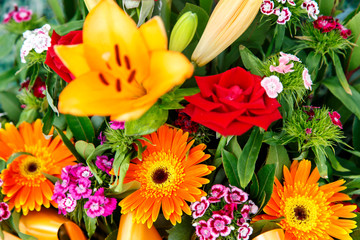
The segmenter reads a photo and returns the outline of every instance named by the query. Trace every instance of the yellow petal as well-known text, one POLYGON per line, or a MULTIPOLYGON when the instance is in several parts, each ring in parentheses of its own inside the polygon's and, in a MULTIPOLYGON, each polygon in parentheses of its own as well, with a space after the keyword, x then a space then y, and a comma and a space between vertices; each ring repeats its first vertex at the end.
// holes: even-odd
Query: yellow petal
POLYGON ((83 44, 79 44, 77 45, 56 45, 54 48, 56 53, 65 65, 75 77, 78 77, 90 71, 90 69, 85 57, 84 56, 84 48, 83 44))
POLYGON ((112 0, 102 0, 88 15, 84 23, 83 36, 85 55, 88 62, 92 70, 104 73, 106 72, 110 73, 114 76, 123 76, 131 69, 136 70, 137 79, 144 79, 148 74, 149 54, 142 36, 138 30, 134 21, 124 13, 122 9, 112 0))
POLYGON ((106 116, 135 111, 139 110, 138 108, 134 109, 134 103, 146 92, 141 92, 141 88, 136 88, 126 84, 126 81, 120 81, 120 79, 115 79, 111 74, 102 74, 95 72, 90 72, 85 74, 71 82, 61 93, 59 99, 59 111, 66 114, 81 115, 101 115, 106 116), (122 91, 118 91, 120 87, 122 91))
POLYGON ((166 31, 163 23, 160 17, 156 16, 144 24, 143 23, 139 29, 144 39, 149 50, 150 51, 162 50, 166 50, 167 49, 168 41, 166 31))

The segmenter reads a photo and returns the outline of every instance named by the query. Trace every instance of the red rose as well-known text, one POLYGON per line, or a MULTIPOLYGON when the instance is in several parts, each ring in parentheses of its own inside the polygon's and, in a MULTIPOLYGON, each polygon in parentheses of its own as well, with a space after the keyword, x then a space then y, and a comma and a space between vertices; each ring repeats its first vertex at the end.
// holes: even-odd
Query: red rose
POLYGON ((79 44, 83 42, 82 37, 82 30, 78 31, 72 31, 65 35, 66 36, 62 36, 58 35, 54 30, 51 39, 51 47, 48 49, 45 64, 46 64, 53 70, 63 79, 67 82, 73 81, 74 77, 68 69, 62 62, 58 56, 56 54, 54 50, 54 46, 57 45, 72 45, 79 44))
POLYGON ((278 109, 280 106, 276 99, 269 98, 264 89, 260 84, 261 78, 248 72, 240 67, 236 67, 221 74, 205 77, 196 77, 197 83, 200 89, 200 93, 185 98, 189 103, 184 110, 191 118, 191 120, 199 123, 225 136, 230 135, 241 135, 254 126, 258 126, 266 130, 271 123, 282 118, 278 109))

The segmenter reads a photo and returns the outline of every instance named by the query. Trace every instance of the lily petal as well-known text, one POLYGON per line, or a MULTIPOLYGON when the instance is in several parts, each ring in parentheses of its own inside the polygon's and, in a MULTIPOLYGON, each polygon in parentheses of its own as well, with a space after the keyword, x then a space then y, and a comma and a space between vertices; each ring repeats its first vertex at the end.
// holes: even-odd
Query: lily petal
POLYGON ((147 47, 144 43, 142 36, 138 30, 135 22, 125 14, 123 10, 112 0, 102 0, 89 14, 84 23, 83 36, 85 55, 91 69, 97 71, 110 73, 114 76, 120 76, 125 77, 131 68, 136 70, 137 79, 144 79, 149 75, 148 68, 141 66, 147 66, 150 60, 147 47))
POLYGON ((61 60, 64 64, 76 78, 90 71, 90 68, 84 55, 84 48, 83 44, 80 44, 76 45, 56 45, 54 48, 56 53, 61 60))
POLYGON ((159 16, 155 16, 150 20, 143 24, 141 26, 139 29, 142 35, 143 36, 149 50, 150 51, 165 50, 167 49, 168 41, 166 31, 163 23, 160 17, 159 16))

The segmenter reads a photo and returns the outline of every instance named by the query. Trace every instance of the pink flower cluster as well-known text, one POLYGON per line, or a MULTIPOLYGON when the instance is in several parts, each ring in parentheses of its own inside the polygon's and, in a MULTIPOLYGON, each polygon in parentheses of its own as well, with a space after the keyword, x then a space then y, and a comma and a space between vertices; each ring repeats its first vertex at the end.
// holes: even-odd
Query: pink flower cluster
POLYGON ((51 199, 58 203, 58 212, 65 215, 70 212, 73 212, 77 204, 77 201, 83 199, 89 199, 85 205, 88 210, 87 212, 88 216, 92 217, 99 216, 108 216, 109 211, 113 211, 116 207, 116 199, 109 199, 104 196, 104 191, 100 189, 92 196, 91 181, 90 179, 93 175, 88 167, 80 163, 72 166, 70 165, 62 169, 61 177, 62 181, 55 182, 54 193, 51 199), (105 212, 104 208, 108 208, 105 212), (115 207, 113 206, 115 201, 115 207))
MULTIPOLYGON (((296 7, 296 4, 294 0, 277 0, 277 2, 282 5, 280 5, 276 7, 274 1, 270 0, 263 0, 263 2, 260 9, 261 13, 265 14, 266 15, 273 15, 273 14, 277 16, 277 23, 282 25, 289 21, 292 15, 290 8, 292 8, 296 7)), ((315 1, 309 0, 303 0, 305 1, 301 4, 301 8, 305 9, 307 12, 308 16, 314 19, 317 19, 317 15, 319 14, 319 10, 318 5, 315 1)))
POLYGON ((250 214, 256 214, 259 208, 249 199, 249 195, 242 190, 234 186, 226 187, 220 184, 217 184, 212 187, 210 195, 208 198, 202 197, 200 201, 192 203, 190 207, 192 211, 193 218, 199 221, 194 223, 196 229, 196 233, 200 240, 209 240, 232 236, 237 239, 248 240, 250 235, 252 234, 252 229, 249 225, 248 221, 251 221, 250 214))
POLYGON ((351 34, 351 30, 346 28, 341 24, 339 23, 339 19, 335 19, 331 16, 320 16, 317 20, 313 22, 313 25, 315 29, 319 29, 321 32, 325 33, 333 31, 340 31, 341 36, 345 39, 347 39, 351 34))
POLYGON ((13 19, 18 23, 25 22, 30 20, 32 15, 32 11, 27 9, 27 7, 19 7, 15 4, 13 10, 5 14, 4 17, 3 23, 5 24, 9 22, 12 18, 13 19))
POLYGON ((96 161, 95 163, 98 168, 103 171, 110 175, 109 172, 111 171, 114 159, 114 158, 109 159, 108 156, 104 155, 100 156, 98 156, 96 157, 96 161))
POLYGON ((335 111, 331 113, 330 112, 328 113, 330 117, 333 124, 339 126, 341 130, 343 128, 340 119, 341 116, 340 115, 337 111, 335 111))

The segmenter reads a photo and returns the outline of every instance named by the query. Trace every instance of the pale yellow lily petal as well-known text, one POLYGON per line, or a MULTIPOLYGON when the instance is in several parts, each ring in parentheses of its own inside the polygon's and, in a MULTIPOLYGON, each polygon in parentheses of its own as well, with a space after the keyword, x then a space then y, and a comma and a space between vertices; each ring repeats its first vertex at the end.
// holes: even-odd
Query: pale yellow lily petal
POLYGON ((148 76, 149 72, 146 67, 149 63, 149 56, 148 51, 142 36, 138 30, 135 22, 128 16, 124 12, 113 0, 102 0, 88 15, 84 23, 83 36, 85 55, 92 70, 98 71, 103 73, 108 72, 115 76, 126 77, 130 70, 135 70, 137 78, 140 81, 148 76))
POLYGON ((156 16, 152 18, 152 19, 145 23, 141 25, 139 29, 145 41, 149 51, 165 50, 167 49, 168 41, 166 31, 163 23, 160 17, 156 16))
POLYGON ((84 55, 84 48, 83 44, 79 44, 77 45, 58 45, 54 46, 54 48, 56 53, 63 63, 70 71, 75 77, 78 77, 90 71, 90 68, 88 64, 84 55))

